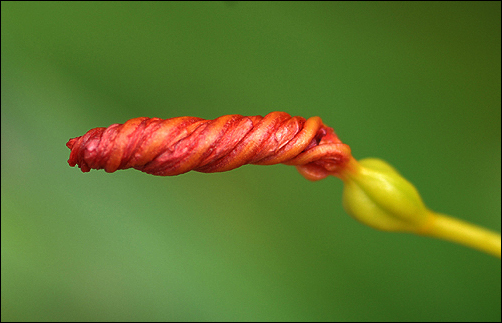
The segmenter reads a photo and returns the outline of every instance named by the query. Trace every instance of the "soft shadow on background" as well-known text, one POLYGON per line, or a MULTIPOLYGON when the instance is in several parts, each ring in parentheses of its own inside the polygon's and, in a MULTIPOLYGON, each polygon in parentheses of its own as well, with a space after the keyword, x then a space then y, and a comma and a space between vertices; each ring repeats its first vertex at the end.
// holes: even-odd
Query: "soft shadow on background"
POLYGON ((501 232, 501 2, 382 3, 320 2, 104 2, 2 2, 1 7, 1 212, 1 321, 203 320, 424 321, 501 321, 501 260, 451 243, 411 235, 381 232, 365 227, 346 215, 341 206, 342 182, 335 178, 310 183, 289 166, 247 166, 226 173, 204 174, 194 172, 174 177, 155 177, 131 169, 110 174, 100 171, 82 172, 68 166, 67 140, 91 129, 141 116, 158 117, 194 116, 212 119, 225 114, 262 115, 276 110, 306 117, 318 115, 350 146, 356 158, 379 157, 388 161, 417 186, 429 207, 501 232))

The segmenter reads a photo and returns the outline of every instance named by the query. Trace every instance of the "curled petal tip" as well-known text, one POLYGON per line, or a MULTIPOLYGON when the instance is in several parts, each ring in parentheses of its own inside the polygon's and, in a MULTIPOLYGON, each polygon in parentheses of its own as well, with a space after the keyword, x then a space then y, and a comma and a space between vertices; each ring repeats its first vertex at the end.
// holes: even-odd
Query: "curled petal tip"
POLYGON ((78 138, 72 138, 74 139, 70 139, 66 144, 66 145, 70 150, 72 149, 74 144, 77 139, 78 138))

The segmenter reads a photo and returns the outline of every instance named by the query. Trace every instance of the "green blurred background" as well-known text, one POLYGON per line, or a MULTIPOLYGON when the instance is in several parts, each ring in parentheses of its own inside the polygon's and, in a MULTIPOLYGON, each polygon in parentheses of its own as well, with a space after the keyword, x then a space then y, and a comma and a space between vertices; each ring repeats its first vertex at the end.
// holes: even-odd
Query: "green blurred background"
POLYGON ((417 186, 429 207, 501 232, 501 3, 495 2, 384 3, 320 2, 1 2, 1 212, 1 321, 201 320, 424 321, 501 321, 501 260, 447 242, 403 234, 380 232, 364 226, 347 216, 341 205, 342 182, 335 178, 310 183, 289 166, 246 166, 226 173, 204 174, 193 172, 174 177, 155 177, 131 169, 110 174, 100 171, 82 172, 68 166, 67 140, 91 129, 141 116, 156 117, 196 116, 211 119, 225 114, 262 115, 275 110, 308 117, 319 115, 350 146, 356 158, 379 157, 388 161, 417 186))

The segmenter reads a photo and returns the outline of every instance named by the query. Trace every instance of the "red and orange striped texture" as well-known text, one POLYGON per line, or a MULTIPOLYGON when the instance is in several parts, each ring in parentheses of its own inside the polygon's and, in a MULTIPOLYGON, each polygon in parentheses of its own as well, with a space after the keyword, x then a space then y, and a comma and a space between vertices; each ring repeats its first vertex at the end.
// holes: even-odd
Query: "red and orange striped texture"
POLYGON ((192 117, 181 117, 165 119, 141 117, 129 120, 123 124, 114 124, 106 128, 102 127, 89 130, 85 135, 71 139, 66 144, 71 150, 68 162, 71 167, 78 165, 84 173, 93 169, 104 169, 107 173, 122 169, 133 168, 153 175, 166 176, 177 175, 193 170, 207 173, 228 171, 246 164, 269 165, 281 163, 296 166, 302 175, 311 180, 318 180, 330 175, 336 175, 351 158, 350 147, 339 140, 333 129, 325 126, 319 116, 306 119, 299 117, 293 117, 283 112, 272 112, 265 116, 255 116, 227 115, 211 120, 192 117))

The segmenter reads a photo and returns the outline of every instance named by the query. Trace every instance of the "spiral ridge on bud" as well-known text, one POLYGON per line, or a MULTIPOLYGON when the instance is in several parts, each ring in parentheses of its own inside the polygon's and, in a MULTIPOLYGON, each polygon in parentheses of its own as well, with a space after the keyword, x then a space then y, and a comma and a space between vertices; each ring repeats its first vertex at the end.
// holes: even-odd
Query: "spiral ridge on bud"
POLYGON ((66 144, 71 151, 68 162, 71 167, 78 165, 84 173, 93 169, 103 169, 107 172, 132 168, 154 175, 167 176, 177 175, 193 170, 207 173, 228 171, 246 164, 269 165, 282 163, 296 166, 301 174, 311 180, 318 180, 337 173, 351 158, 350 147, 339 140, 332 128, 325 126, 319 117, 308 118, 292 117, 284 112, 273 112, 263 116, 224 115, 211 121, 194 117, 181 117, 166 119, 141 117, 129 120, 123 124, 114 124, 106 128, 102 127, 89 130, 85 135, 71 139, 66 144))

